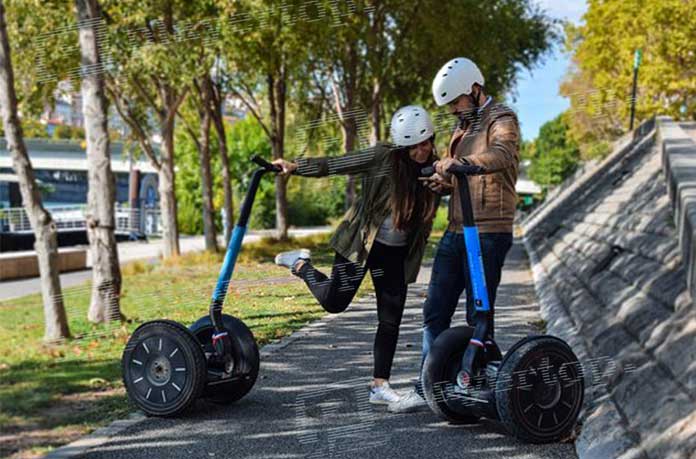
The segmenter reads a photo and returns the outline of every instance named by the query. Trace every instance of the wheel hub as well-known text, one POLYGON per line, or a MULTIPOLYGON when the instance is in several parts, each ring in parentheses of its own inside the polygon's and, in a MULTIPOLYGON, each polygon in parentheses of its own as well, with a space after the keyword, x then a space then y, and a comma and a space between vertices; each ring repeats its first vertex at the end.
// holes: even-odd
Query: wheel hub
POLYGON ((150 383, 156 386, 163 386, 167 384, 171 377, 171 363, 169 359, 163 355, 159 355, 151 360, 148 365, 147 377, 150 383))
POLYGON ((556 381, 552 383, 548 383, 544 381, 539 381, 534 386, 534 398, 537 405, 542 409, 548 409, 556 405, 560 400, 562 394, 560 383, 556 381))

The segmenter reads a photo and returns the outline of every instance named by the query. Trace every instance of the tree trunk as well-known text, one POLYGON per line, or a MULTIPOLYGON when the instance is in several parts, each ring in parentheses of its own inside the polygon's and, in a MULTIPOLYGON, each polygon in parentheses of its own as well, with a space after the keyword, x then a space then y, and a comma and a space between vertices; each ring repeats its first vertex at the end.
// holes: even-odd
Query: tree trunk
MULTIPOLYGON (((275 176, 276 196, 276 227, 278 240, 288 240, 287 203, 287 178, 278 174, 275 176)), ((282 157, 282 148, 276 140, 272 145, 273 155, 273 159, 282 157)))
POLYGON ((379 80, 376 77, 373 81, 372 103, 371 110, 371 132, 370 141, 372 145, 381 140, 381 85, 379 80))
MULTIPOLYGON (((271 142, 273 159, 282 158, 284 153, 284 141, 286 98, 285 71, 281 69, 280 76, 276 79, 271 75, 268 76, 269 100, 271 120, 271 129, 272 137, 271 142)), ((276 189, 276 228, 278 240, 288 240, 287 197, 286 190, 287 180, 284 176, 276 175, 275 181, 276 189)))
POLYGON ((35 235, 35 247, 40 273, 45 325, 44 342, 55 342, 69 337, 69 329, 63 301, 58 269, 57 240, 57 230, 50 214, 44 209, 40 192, 35 180, 34 172, 27 151, 17 113, 17 103, 8 37, 6 26, 3 0, 0 0, 0 106, 7 145, 12 157, 14 170, 18 177, 24 207, 27 213, 35 235))
POLYGON ((232 180, 224 123, 222 102, 222 98, 214 97, 213 104, 213 117, 218 139, 219 153, 222 167, 224 202, 224 213, 223 217, 224 225, 224 238, 226 248, 229 244, 234 220, 234 212, 232 180))
POLYGON ((178 227, 177 222, 177 205, 175 191, 174 146, 173 129, 174 120, 168 123, 163 123, 162 128, 161 167, 158 172, 161 216, 163 243, 163 254, 165 258, 176 256, 180 254, 178 227))
POLYGON ((199 115, 200 123, 198 147, 201 179, 202 199, 205 246, 207 251, 214 252, 218 251, 214 218, 213 191, 209 145, 210 147, 210 139, 211 117, 209 108, 210 100, 210 89, 207 77, 203 77, 200 85, 201 93, 201 101, 202 105, 199 109, 199 115))
POLYGON ((121 278, 117 246, 114 233, 115 221, 114 213, 115 191, 115 179, 111 168, 110 145, 107 127, 108 117, 107 103, 105 98, 103 77, 100 68, 101 62, 96 30, 93 22, 87 22, 100 17, 97 0, 76 0, 78 19, 83 24, 78 31, 81 51, 81 63, 83 68, 81 89, 87 148, 88 182, 88 209, 86 217, 87 229, 92 261, 92 292, 88 318, 91 322, 98 323, 122 319, 120 306, 121 278))
MULTIPOLYGON (((357 124, 354 117, 349 117, 343 121, 342 125, 343 141, 343 151, 346 153, 353 151, 355 149, 355 145, 357 138, 357 124)), ((345 210, 348 210, 354 202, 356 198, 356 184, 354 175, 349 175, 347 178, 346 189, 345 210)))

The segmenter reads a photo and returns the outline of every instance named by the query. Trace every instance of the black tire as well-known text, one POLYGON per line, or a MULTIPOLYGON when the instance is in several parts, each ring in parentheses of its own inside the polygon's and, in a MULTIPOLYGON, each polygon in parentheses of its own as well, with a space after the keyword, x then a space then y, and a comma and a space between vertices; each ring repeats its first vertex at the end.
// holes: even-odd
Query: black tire
MULTIPOLYGON (((232 316, 223 314, 223 323, 234 342, 233 346, 237 352, 235 356, 235 366, 243 375, 227 382, 211 384, 214 378, 209 378, 202 396, 216 403, 230 403, 240 400, 252 389, 257 379, 260 365, 260 359, 258 347, 252 332, 242 321, 232 316)), ((204 316, 193 324, 190 328, 191 333, 195 336, 204 352, 213 353, 212 343, 213 325, 209 316, 204 316)), ((210 371, 221 371, 223 368, 216 368, 211 364, 210 371)))
POLYGON ((581 365, 570 347, 562 340, 549 336, 537 336, 524 339, 526 342, 512 351, 507 353, 500 367, 496 384, 496 405, 501 422, 510 433, 521 440, 532 443, 545 443, 556 442, 570 435, 575 426, 584 399, 584 383, 581 365))
POLYGON ((451 395, 451 390, 456 384, 456 377, 461 367, 461 360, 475 329, 471 327, 462 326, 451 328, 441 333, 431 347, 425 360, 422 375, 423 389, 428 405, 435 414, 451 423, 462 424, 478 423, 479 417, 470 413, 456 411, 446 403, 449 398, 456 399, 457 395, 451 395))
POLYGON ((178 415, 191 408, 196 399, 202 394, 206 380, 206 363, 204 354, 196 340, 186 327, 173 321, 159 320, 145 323, 137 328, 129 339, 122 356, 122 371, 123 379, 129 399, 148 415, 168 417, 178 415))

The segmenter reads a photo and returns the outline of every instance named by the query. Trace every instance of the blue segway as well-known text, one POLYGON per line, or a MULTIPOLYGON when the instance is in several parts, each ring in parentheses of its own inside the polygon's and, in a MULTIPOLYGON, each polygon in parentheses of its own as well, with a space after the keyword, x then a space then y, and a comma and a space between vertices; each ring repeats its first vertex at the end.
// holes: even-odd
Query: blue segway
MULTIPOLYGON (((425 360, 422 372, 423 389, 428 405, 435 414, 451 423, 468 424, 476 423, 483 417, 499 421, 509 433, 524 441, 534 443, 546 443, 558 441, 569 436, 576 424, 584 397, 584 383, 582 367, 569 345, 559 338, 547 335, 529 336, 518 342, 503 356, 494 340, 488 334, 488 317, 490 306, 486 285, 478 230, 474 221, 467 176, 485 174, 484 168, 471 165, 452 165, 448 171, 458 177, 458 188, 464 221, 463 233, 475 309, 473 326, 453 327, 440 334, 432 346, 425 360)), ((434 175, 434 169, 430 167, 422 170, 421 174, 427 176, 434 175)))
POLYGON ((157 320, 144 323, 135 330, 125 347, 122 357, 122 369, 123 379, 129 399, 149 416, 175 416, 190 408, 198 397, 204 397, 216 403, 229 403, 239 400, 251 390, 257 379, 260 361, 258 348, 252 332, 240 319, 222 313, 224 301, 242 243, 259 183, 264 174, 280 172, 280 168, 256 156, 251 160, 259 166, 254 172, 235 227, 232 234, 212 297, 208 314, 189 327, 170 320, 157 320))

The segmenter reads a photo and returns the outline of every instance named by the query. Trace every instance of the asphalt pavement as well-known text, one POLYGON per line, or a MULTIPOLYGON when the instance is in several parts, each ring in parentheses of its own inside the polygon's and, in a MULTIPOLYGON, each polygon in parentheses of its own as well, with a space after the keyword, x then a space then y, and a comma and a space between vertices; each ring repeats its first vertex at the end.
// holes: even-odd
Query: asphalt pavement
MULTIPOLYGON (((504 458, 527 459, 550 458, 577 458, 572 444, 533 445, 521 443, 507 434, 502 427, 490 421, 468 426, 449 425, 427 410, 416 413, 395 415, 387 412, 385 407, 369 405, 367 388, 372 372, 372 344, 377 322, 374 297, 368 296, 355 302, 345 313, 314 324, 285 342, 265 349, 259 379, 252 392, 235 404, 221 407, 200 401, 193 414, 177 419, 148 418, 129 427, 79 456, 86 459, 268 458, 323 458, 328 457, 397 458, 504 458)), ((539 317, 529 265, 522 244, 516 243, 510 253, 504 271, 496 308, 496 336, 503 351, 519 339, 536 330, 534 323, 539 317)), ((410 289, 391 384, 399 389, 409 389, 420 360, 421 310, 430 269, 426 266, 410 289)), ((464 305, 462 300, 454 324, 464 324, 464 305)))

